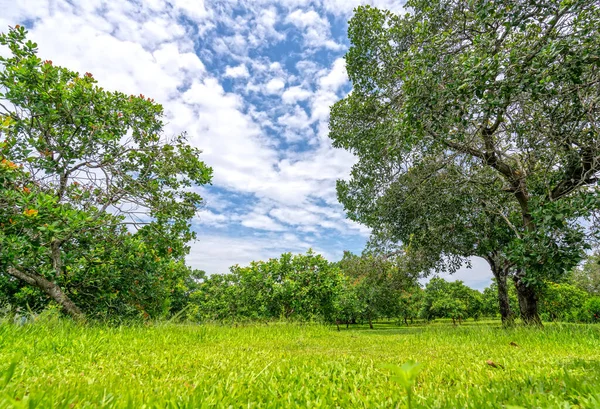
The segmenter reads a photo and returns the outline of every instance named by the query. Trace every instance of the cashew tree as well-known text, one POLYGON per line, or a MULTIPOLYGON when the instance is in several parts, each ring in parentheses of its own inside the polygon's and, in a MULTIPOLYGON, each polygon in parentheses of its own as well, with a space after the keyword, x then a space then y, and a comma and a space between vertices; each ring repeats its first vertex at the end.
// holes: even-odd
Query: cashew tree
POLYGON ((468 183, 471 177, 478 179, 480 172, 491 173, 495 190, 489 200, 508 192, 518 219, 510 218, 516 236, 508 247, 508 257, 515 265, 515 283, 519 291, 522 317, 526 322, 539 323, 537 308, 537 287, 550 277, 562 274, 579 261, 584 240, 583 226, 574 226, 572 221, 588 217, 598 208, 597 180, 600 169, 600 135, 599 131, 600 89, 600 4, 594 0, 534 1, 503 0, 499 2, 455 0, 411 0, 406 3, 407 14, 399 15, 367 6, 357 8, 349 26, 350 48, 346 56, 347 71, 353 86, 352 92, 332 107, 329 132, 335 146, 351 150, 358 159, 349 180, 338 183, 338 196, 354 220, 371 225, 370 212, 395 182, 420 164, 444 157, 447 163, 462 167, 468 183))
POLYGON ((73 302, 76 291, 70 296, 67 289, 74 288, 73 280, 105 274, 115 274, 133 264, 138 264, 140 275, 154 263, 183 259, 187 249, 185 242, 191 239, 190 222, 203 200, 192 187, 210 182, 212 170, 199 159, 200 151, 187 144, 185 135, 167 136, 163 130, 163 108, 150 98, 108 91, 98 86, 91 73, 82 75, 37 57, 37 44, 29 40, 23 27, 16 26, 0 35, 0 45, 8 48, 8 55, 0 59, 0 273, 39 289, 75 318, 83 318, 81 307, 73 302), (134 244, 129 236, 140 240, 134 244), (131 263, 124 263, 131 256, 131 263))

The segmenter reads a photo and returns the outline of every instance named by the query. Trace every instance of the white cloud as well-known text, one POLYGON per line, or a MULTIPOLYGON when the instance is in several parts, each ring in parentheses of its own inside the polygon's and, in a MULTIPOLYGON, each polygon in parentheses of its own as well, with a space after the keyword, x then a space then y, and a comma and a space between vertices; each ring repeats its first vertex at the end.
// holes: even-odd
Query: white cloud
POLYGON ((284 103, 289 104, 293 104, 299 101, 302 101, 307 99, 312 95, 311 91, 304 89, 300 86, 293 86, 284 91, 282 95, 282 99, 284 103))
POLYGON ((238 78, 246 78, 250 75, 248 70, 245 64, 241 64, 239 65, 234 67, 228 66, 226 67, 225 76, 225 77, 238 78))
POLYGON ((331 70, 324 76, 319 79, 319 84, 321 88, 337 92, 340 87, 344 85, 348 82, 345 60, 344 58, 337 58, 334 62, 331 70))
POLYGON ((271 218, 265 215, 261 214, 254 213, 252 214, 241 216, 242 220, 241 224, 246 227, 258 229, 262 230, 275 231, 285 231, 286 229, 284 226, 276 222, 271 218))
POLYGON ((340 50, 342 46, 331 39, 330 25, 328 21, 325 17, 321 17, 316 11, 312 9, 307 11, 301 9, 297 9, 291 13, 286 17, 285 22, 293 25, 297 28, 302 31, 305 44, 309 47, 320 48, 328 48, 334 50, 340 50))
POLYGON ((190 18, 198 21, 204 19, 208 14, 205 8, 203 0, 171 0, 174 8, 178 10, 190 18))
POLYGON ((272 78, 265 86, 265 92, 268 94, 278 94, 285 86, 285 81, 281 78, 272 78))
POLYGON ((292 234, 286 233, 278 233, 263 235, 247 235, 239 237, 234 237, 210 235, 199 235, 196 241, 191 244, 191 252, 187 259, 189 264, 205 270, 210 274, 228 272, 230 266, 237 264, 244 266, 255 260, 267 260, 274 257, 279 257, 283 252, 304 253, 310 248, 329 259, 333 258, 332 254, 316 247, 292 234))
MULTIPOLYGON (((438 276, 449 281, 463 281, 466 285, 479 290, 482 290, 487 287, 492 283, 492 274, 488 263, 484 259, 477 257, 470 258, 471 268, 464 266, 455 273, 453 274, 441 274, 438 276)), ((430 277, 420 281, 424 284, 426 283, 432 278, 430 277)))
POLYGON ((209 210, 203 210, 196 216, 195 221, 197 223, 203 225, 218 227, 225 227, 230 218, 223 214, 218 214, 213 212, 209 210))

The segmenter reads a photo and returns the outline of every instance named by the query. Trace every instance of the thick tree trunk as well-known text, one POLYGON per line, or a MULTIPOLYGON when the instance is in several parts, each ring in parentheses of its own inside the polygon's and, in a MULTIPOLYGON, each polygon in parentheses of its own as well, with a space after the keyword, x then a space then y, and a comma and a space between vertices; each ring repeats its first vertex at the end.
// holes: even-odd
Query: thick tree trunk
POLYGON ((70 315, 75 319, 82 322, 85 318, 82 312, 62 290, 59 286, 40 275, 35 273, 22 271, 12 267, 8 267, 7 272, 12 276, 42 290, 55 301, 70 315))
POLYGON ((514 312, 511 310, 508 289, 507 278, 509 273, 509 269, 505 260, 498 257, 498 253, 494 252, 485 257, 489 264, 497 284, 498 302, 502 323, 505 326, 511 326, 514 322, 514 312))
POLYGON ((503 326, 512 326, 514 323, 514 314, 511 310, 510 301, 508 291, 507 274, 500 274, 496 276, 497 284, 498 298, 499 308, 503 326))
MULTIPOLYGON (((521 316, 522 320, 527 325, 542 325, 538 312, 538 299, 535 289, 525 284, 522 280, 522 271, 520 271, 514 276, 514 280, 517 291, 521 316)), ((536 228, 533 222, 533 218, 530 212, 528 204, 529 198, 524 180, 520 180, 518 188, 515 192, 515 196, 520 204, 524 226, 528 232, 534 232, 536 228)))
POLYGON ((516 274, 514 277, 514 281, 518 298, 521 318, 526 325, 533 325, 542 326, 542 323, 538 313, 538 299, 537 294, 534 288, 530 286, 528 286, 523 282, 520 274, 516 274))

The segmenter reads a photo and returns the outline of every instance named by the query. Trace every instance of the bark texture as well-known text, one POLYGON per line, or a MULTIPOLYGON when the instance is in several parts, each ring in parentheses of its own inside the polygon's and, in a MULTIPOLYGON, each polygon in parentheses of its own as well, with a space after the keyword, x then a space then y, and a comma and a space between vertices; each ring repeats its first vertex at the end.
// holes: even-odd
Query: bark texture
POLYGON ((526 325, 533 325, 542 326, 542 322, 538 312, 538 299, 537 294, 534 288, 525 284, 522 280, 521 274, 517 273, 513 278, 516 287, 520 310, 520 314, 521 318, 526 325))
POLYGON ((26 272, 11 266, 7 270, 8 274, 29 284, 42 290, 62 307, 66 313, 67 313, 76 320, 81 321, 85 320, 85 316, 75 304, 63 291, 58 285, 38 274, 28 271, 26 272))

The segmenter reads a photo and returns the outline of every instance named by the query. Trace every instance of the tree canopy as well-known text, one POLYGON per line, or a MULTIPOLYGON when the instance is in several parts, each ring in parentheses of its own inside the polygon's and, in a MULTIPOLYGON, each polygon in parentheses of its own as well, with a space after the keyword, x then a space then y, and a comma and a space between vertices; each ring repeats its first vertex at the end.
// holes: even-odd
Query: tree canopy
POLYGON ((189 224, 203 200, 193 187, 210 182, 212 170, 199 159, 200 151, 187 144, 185 135, 169 136, 163 132, 163 108, 150 98, 108 91, 98 86, 91 73, 82 75, 37 57, 37 45, 26 38, 27 31, 17 26, 0 35, 0 45, 8 47, 10 55, 0 58, 0 219, 2 223, 0 234, 0 272, 40 290, 60 304, 71 316, 82 317, 81 305, 72 301, 91 291, 98 305, 120 293, 131 295, 138 290, 140 300, 131 302, 141 309, 142 299, 161 299, 150 294, 162 282, 170 282, 170 272, 187 271, 182 259, 188 250, 185 243, 193 237, 189 224), (115 285, 124 280, 139 285, 136 289, 115 285))
MULTIPOLYGON (((409 12, 402 16, 367 6, 358 7, 349 25, 350 48, 346 56, 347 71, 353 86, 352 92, 331 109, 330 133, 334 146, 348 149, 358 157, 349 181, 338 182, 338 197, 352 219, 377 228, 379 211, 391 193, 407 186, 405 181, 410 172, 420 172, 422 184, 433 184, 426 171, 435 162, 440 173, 449 167, 457 167, 462 179, 457 180, 456 195, 465 194, 464 183, 485 183, 487 192, 477 205, 482 206, 485 199, 495 205, 510 200, 503 222, 508 224, 516 235, 509 245, 508 257, 515 265, 523 318, 538 323, 536 288, 549 278, 562 275, 582 259, 586 233, 579 222, 598 208, 597 176, 600 169, 600 139, 598 124, 600 105, 600 5, 592 0, 526 2, 509 0, 499 3, 484 1, 411 0, 406 5, 409 12)), ((441 215, 431 222, 433 234, 453 224, 441 215)), ((406 210, 402 201, 392 201, 392 206, 399 212, 406 210)), ((409 229, 408 224, 402 224, 399 229, 409 229)))

